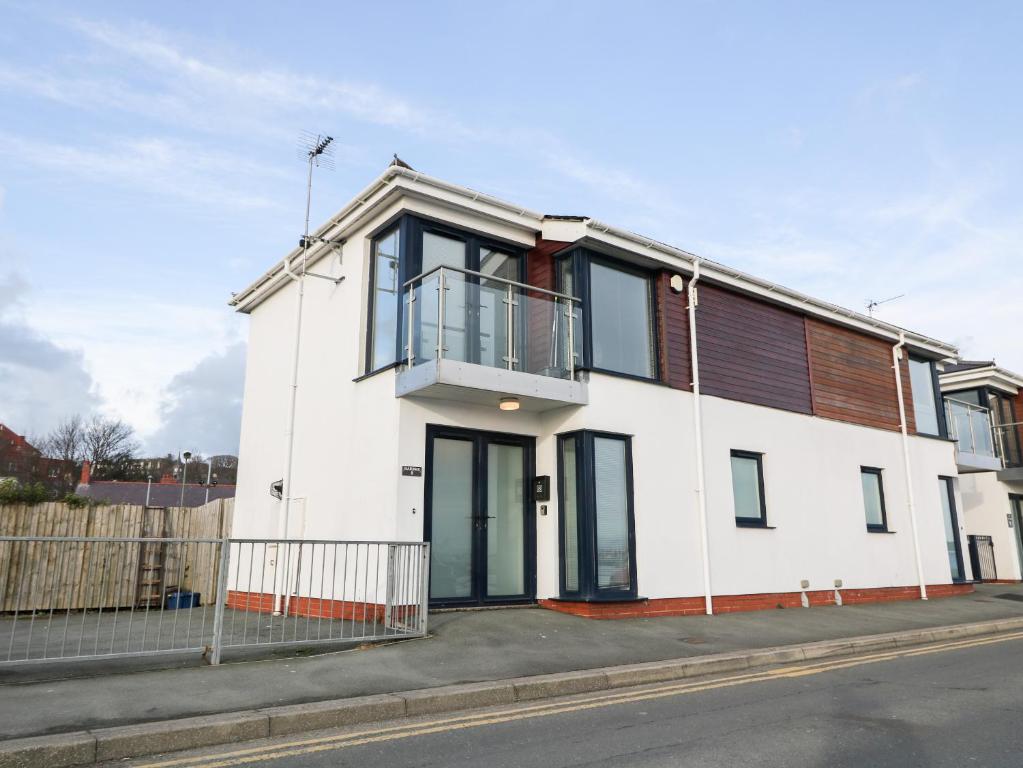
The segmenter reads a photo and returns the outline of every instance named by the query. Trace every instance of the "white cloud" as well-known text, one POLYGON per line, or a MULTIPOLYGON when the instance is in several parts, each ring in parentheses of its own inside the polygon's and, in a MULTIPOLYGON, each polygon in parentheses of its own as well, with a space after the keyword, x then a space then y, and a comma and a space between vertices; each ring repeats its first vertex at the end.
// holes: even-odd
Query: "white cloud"
POLYGON ((0 421, 18 433, 40 436, 52 429, 60 419, 71 414, 88 414, 99 405, 93 380, 80 352, 62 347, 27 324, 22 314, 29 288, 28 284, 16 275, 0 278, 0 393, 0 421))
POLYGON ((162 416, 160 406, 163 388, 176 374, 194 365, 205 356, 227 348, 238 340, 240 331, 238 317, 225 306, 208 306, 175 301, 163 295, 138 293, 125 294, 71 288, 39 290, 25 308, 25 319, 36 329, 61 345, 83 351, 95 378, 95 389, 102 399, 104 412, 127 420, 142 435, 160 428, 162 416))
POLYGON ((244 375, 246 344, 238 342, 217 353, 206 356, 193 367, 173 377, 161 394, 161 427, 148 437, 147 444, 151 453, 161 455, 169 451, 188 450, 198 451, 207 455, 226 454, 237 454, 238 450, 244 375))
POLYGON ((200 204, 214 204, 220 207, 243 209, 264 209, 278 207, 272 186, 286 176, 271 168, 261 166, 239 156, 207 149, 183 142, 156 138, 126 138, 101 147, 85 147, 48 142, 0 133, 0 156, 6 157, 10 164, 23 164, 64 174, 71 174, 93 181, 104 180, 115 184, 150 190, 200 204), (253 187, 264 187, 263 192, 253 191, 253 187))

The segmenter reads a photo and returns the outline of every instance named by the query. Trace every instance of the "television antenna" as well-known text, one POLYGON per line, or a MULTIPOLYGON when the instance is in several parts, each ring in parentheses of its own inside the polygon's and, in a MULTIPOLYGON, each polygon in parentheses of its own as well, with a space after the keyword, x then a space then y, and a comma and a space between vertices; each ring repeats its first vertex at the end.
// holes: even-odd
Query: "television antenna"
POLYGON ((873 317, 875 309, 879 306, 899 299, 905 296, 905 293, 885 299, 879 300, 869 299, 866 304, 869 317, 873 317))
MULTIPOLYGON (((277 498, 283 498, 283 511, 280 538, 289 538, 290 507, 293 496, 292 483, 292 472, 294 453, 295 419, 296 412, 304 293, 304 280, 306 276, 329 280, 336 285, 344 280, 344 276, 336 278, 307 271, 308 252, 313 241, 338 247, 340 243, 327 240, 321 237, 311 238, 309 234, 313 174, 314 168, 333 169, 334 137, 320 133, 302 132, 299 142, 299 156, 308 166, 304 231, 299 243, 301 250, 301 268, 295 272, 293 259, 285 258, 284 272, 297 286, 295 325, 295 335, 293 344, 290 389, 290 399, 285 437, 285 457, 283 478, 271 485, 271 494, 277 498)), ((282 602, 287 600, 282 594, 282 602)))

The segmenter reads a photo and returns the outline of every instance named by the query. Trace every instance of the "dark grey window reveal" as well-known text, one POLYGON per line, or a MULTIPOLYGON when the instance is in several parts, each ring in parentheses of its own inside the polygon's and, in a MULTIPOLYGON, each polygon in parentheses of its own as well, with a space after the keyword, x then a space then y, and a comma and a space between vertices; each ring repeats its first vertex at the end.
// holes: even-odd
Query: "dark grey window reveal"
POLYGON ((399 266, 399 228, 395 227, 376 239, 373 244, 372 278, 369 357, 368 370, 373 371, 394 363, 396 359, 396 341, 398 328, 398 306, 402 293, 399 266))
POLYGON ((909 357, 909 369, 916 428, 919 433, 943 437, 945 433, 943 415, 938 407, 941 400, 934 363, 932 361, 909 357))
POLYGON ((763 473, 763 454, 739 450, 732 450, 730 454, 733 496, 736 524, 740 526, 763 527, 767 525, 763 473))
POLYGON ((958 518, 955 500, 954 479, 950 477, 939 477, 940 493, 947 550, 953 582, 960 582, 964 580, 964 564, 960 538, 958 518))
POLYGON ((632 480, 631 439, 625 436, 598 432, 584 431, 559 436, 559 522, 561 595, 569 599, 598 600, 630 599, 636 596, 635 535, 632 480))
POLYGON ((647 275, 614 266, 603 261, 591 260, 590 266, 589 310, 591 319, 592 367, 647 378, 656 377, 653 311, 651 281, 647 275))
POLYGON ((883 472, 880 468, 861 467, 861 481, 864 504, 867 530, 871 532, 888 532, 883 485, 883 472))

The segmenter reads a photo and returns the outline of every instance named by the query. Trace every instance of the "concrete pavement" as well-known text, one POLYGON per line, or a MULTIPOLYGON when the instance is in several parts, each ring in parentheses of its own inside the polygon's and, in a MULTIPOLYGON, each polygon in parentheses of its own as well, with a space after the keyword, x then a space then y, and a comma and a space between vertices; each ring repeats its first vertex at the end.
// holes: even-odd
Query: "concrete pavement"
MULTIPOLYGON (((728 615, 599 622, 533 609, 434 614, 431 618, 432 639, 311 657, 230 663, 218 668, 196 666, 95 675, 102 666, 80 665, 71 672, 92 677, 59 677, 69 671, 58 667, 16 668, 0 671, 0 728, 5 738, 84 730, 184 717, 246 711, 373 694, 391 694, 441 686, 673 659, 696 659, 713 654, 740 655, 758 648, 836 640, 834 653, 852 652, 844 638, 972 622, 1023 617, 1023 602, 1005 599, 999 595, 1023 595, 1021 587, 989 584, 973 595, 939 600, 728 615)), ((432 692, 401 695, 403 712, 428 711, 432 692)), ((553 690, 541 691, 537 695, 573 693, 570 681, 561 680, 553 690)), ((520 682, 513 696, 529 698, 529 684, 520 682)), ((300 722, 312 715, 291 718, 300 722)))
MULTIPOLYGON (((341 765, 435 766, 484 765, 490 768, 563 768, 585 766, 739 768, 743 766, 794 768, 825 766, 837 768, 959 768, 964 765, 1014 768, 1020 764, 1023 734, 1017 723, 1023 698, 1023 667, 1018 662, 1023 643, 1017 632, 1016 639, 993 638, 905 650, 900 653, 854 656, 821 665, 786 665, 755 674, 714 676, 682 684, 670 683, 559 699, 542 708, 524 704, 319 732, 315 736, 274 738, 173 755, 178 768, 244 764, 256 768, 323 768, 341 765)), ((118 764, 140 767, 163 761, 159 758, 118 764)))

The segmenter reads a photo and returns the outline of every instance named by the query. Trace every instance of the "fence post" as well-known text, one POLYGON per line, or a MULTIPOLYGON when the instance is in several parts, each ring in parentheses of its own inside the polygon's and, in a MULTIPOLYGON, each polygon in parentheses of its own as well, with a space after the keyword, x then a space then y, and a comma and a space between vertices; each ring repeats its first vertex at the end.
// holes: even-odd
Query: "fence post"
POLYGON ((384 628, 386 633, 387 629, 392 627, 392 608, 395 596, 395 555, 396 545, 388 543, 387 548, 386 582, 385 593, 384 628))
POLYGON ((223 622, 227 599, 227 588, 230 548, 230 539, 224 537, 220 543, 221 548, 217 578, 217 591, 211 652, 208 662, 212 665, 220 664, 223 641, 223 622))
POLYGON ((420 574, 420 623, 421 633, 424 637, 427 633, 428 606, 429 594, 430 552, 430 542, 424 542, 421 553, 420 574))

